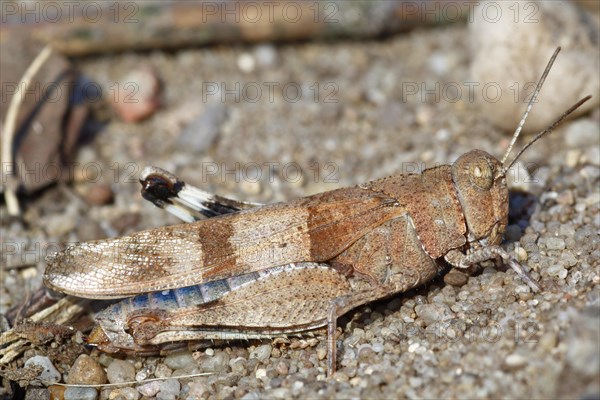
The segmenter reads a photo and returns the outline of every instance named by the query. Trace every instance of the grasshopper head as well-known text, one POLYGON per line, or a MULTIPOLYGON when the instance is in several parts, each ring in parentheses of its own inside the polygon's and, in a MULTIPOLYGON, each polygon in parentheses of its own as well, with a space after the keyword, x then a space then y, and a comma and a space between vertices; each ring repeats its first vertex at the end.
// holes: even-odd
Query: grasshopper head
POLYGON ((520 134, 529 113, 560 49, 559 46, 552 56, 529 101, 525 112, 501 161, 481 150, 474 150, 461 156, 452 166, 452 179, 457 190, 459 200, 461 204, 468 230, 468 242, 482 241, 484 245, 499 244, 508 221, 508 190, 506 180, 506 173, 510 168, 529 147, 538 140, 549 133, 574 111, 592 97, 587 95, 563 113, 559 118, 538 134, 524 146, 510 162, 507 161, 514 145, 520 134))
POLYGON ((499 244, 508 221, 508 189, 502 164, 495 158, 482 150, 473 150, 461 156, 452 166, 452 179, 457 190, 459 200, 461 204, 468 230, 468 242, 487 240, 487 244, 499 244))

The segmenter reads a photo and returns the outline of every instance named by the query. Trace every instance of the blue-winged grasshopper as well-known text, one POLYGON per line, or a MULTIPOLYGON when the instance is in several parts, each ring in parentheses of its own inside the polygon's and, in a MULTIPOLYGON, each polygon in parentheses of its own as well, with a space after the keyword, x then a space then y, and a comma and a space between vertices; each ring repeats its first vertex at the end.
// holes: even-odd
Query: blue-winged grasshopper
MULTIPOLYGON (((339 189, 283 203, 252 207, 221 198, 213 202, 214 214, 233 212, 200 221, 137 232, 129 236, 77 244, 49 258, 44 280, 49 287, 75 296, 103 299, 137 296, 117 304, 99 316, 99 326, 90 339, 102 349, 147 352, 155 352, 167 343, 182 340, 245 338, 285 335, 326 327, 328 335, 328 374, 333 373, 335 366, 335 334, 337 317, 360 305, 406 291, 430 280, 449 263, 458 269, 500 256, 534 291, 540 289, 518 263, 499 245, 508 220, 508 190, 505 176, 508 169, 531 144, 549 132, 590 96, 579 101, 523 148, 510 163, 507 159, 559 49, 556 50, 542 76, 502 161, 481 150, 474 150, 463 155, 452 164, 428 169, 419 174, 399 174, 352 187, 339 189)), ((177 214, 173 199, 185 207, 189 198, 182 182, 154 170, 143 177, 147 197, 177 214)), ((198 207, 188 202, 186 212, 198 207)))

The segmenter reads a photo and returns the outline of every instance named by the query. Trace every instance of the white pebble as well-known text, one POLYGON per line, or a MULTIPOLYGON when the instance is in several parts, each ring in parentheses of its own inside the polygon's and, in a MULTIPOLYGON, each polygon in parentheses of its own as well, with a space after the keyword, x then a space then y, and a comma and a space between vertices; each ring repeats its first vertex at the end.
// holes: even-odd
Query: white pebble
POLYGON ((40 380, 45 382, 54 383, 60 381, 61 375, 51 362, 50 359, 44 356, 35 356, 28 359, 25 363, 25 367, 34 366, 34 365, 41 366, 43 369, 38 377, 36 381, 40 380))
POLYGON ((238 57, 237 62, 238 67, 242 72, 246 73, 250 73, 254 71, 256 66, 256 62, 254 58, 251 54, 247 53, 243 53, 238 57))
POLYGON ((300 381, 295 381, 292 386, 292 389, 295 390, 299 390, 303 388, 304 384, 304 382, 300 381))
POLYGON ((412 353, 416 352, 416 351, 419 347, 420 346, 419 343, 412 343, 408 348, 408 352, 412 353))
POLYGON ((528 257, 528 253, 527 252, 524 248, 519 246, 515 250, 517 255, 518 261, 522 262, 527 261, 528 257))
POLYGON ((577 166, 579 162, 581 156, 581 152, 577 149, 573 149, 566 152, 565 159, 566 166, 573 168, 577 166))
POLYGON ((383 351, 384 349, 384 347, 383 343, 377 342, 373 344, 372 348, 374 352, 379 353, 383 351))
POLYGON ((510 355, 505 358, 505 362, 506 366, 512 369, 516 369, 522 367, 527 364, 527 360, 524 356, 515 353, 510 355))
POLYGON ((257 369, 255 375, 256 379, 263 379, 267 376, 267 372, 266 369, 262 368, 258 368, 260 369, 257 369))

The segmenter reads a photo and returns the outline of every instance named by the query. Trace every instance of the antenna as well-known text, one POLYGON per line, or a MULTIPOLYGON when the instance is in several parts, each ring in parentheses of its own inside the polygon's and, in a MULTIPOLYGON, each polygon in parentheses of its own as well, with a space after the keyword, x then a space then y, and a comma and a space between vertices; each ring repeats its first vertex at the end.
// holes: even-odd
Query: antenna
POLYGON ((508 170, 517 160, 531 145, 544 136, 549 133, 558 125, 570 114, 583 104, 589 100, 593 96, 588 95, 576 103, 566 111, 555 121, 545 129, 539 133, 528 143, 520 150, 508 166, 503 168, 504 172, 508 170))
MULTIPOLYGON (((519 136, 530 111, 532 109, 534 102, 535 102, 543 84, 556 58, 561 49, 560 45, 555 51, 549 61, 540 79, 537 84, 535 89, 519 124, 514 133, 511 141, 501 161, 503 165, 511 152, 514 145, 519 136)), ((505 171, 509 168, 504 168, 505 171)))

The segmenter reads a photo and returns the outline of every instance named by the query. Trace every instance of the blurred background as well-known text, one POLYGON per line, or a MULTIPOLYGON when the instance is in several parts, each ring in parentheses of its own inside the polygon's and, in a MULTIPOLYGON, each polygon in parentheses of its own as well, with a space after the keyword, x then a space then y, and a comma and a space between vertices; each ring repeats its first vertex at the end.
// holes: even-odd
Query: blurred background
MULTIPOLYGON (((418 373, 418 383, 397 378, 413 364, 406 361, 383 378, 387 389, 371 391, 371 376, 349 386, 361 397, 404 393, 418 397, 584 396, 598 391, 598 336, 587 320, 576 336, 585 346, 569 358, 568 326, 589 305, 583 293, 591 289, 598 307, 598 202, 600 57, 599 6, 596 1, 527 1, 505 2, 378 1, 120 1, 5 1, 1 2, 0 50, 2 173, 2 267, 0 271, 0 314, 19 304, 40 287, 44 256, 70 242, 100 239, 179 222, 140 198, 138 176, 145 165, 160 166, 203 189, 246 201, 275 202, 360 183, 395 173, 419 172, 426 167, 449 163, 467 151, 478 147, 500 158, 506 148, 545 65, 557 46, 563 46, 529 119, 517 149, 584 95, 595 96, 570 121, 527 153, 511 177, 514 187, 528 194, 514 197, 509 242, 519 242, 534 234, 540 269, 563 259, 562 270, 541 274, 553 282, 558 302, 576 265, 581 269, 572 298, 580 300, 572 313, 561 307, 564 326, 552 330, 547 351, 532 350, 525 361, 513 359, 498 377, 481 372, 474 381, 455 371, 471 361, 449 361, 453 368, 434 363, 418 373), (560 247, 544 253, 545 236, 574 236, 582 231, 582 248, 560 247), (554 214, 539 211, 540 199, 564 206, 554 214), (430 384, 435 376, 447 376, 446 387, 430 384)), ((533 319, 540 327, 557 317, 558 310, 550 306, 533 319)), ((487 342, 471 355, 474 359, 499 350, 487 342)), ((301 396, 316 396, 319 388, 307 382, 301 396)), ((502 366, 514 349, 510 346, 499 351, 502 366)), ((263 382, 256 393, 267 395, 273 387, 263 382)), ((347 383, 337 385, 329 395, 344 393, 347 383)), ((220 393, 219 384, 202 393, 220 393)), ((366 373, 354 367, 352 378, 366 373)), ((519 295, 512 312, 519 315, 519 295)), ((461 319, 458 305, 450 313, 461 319)), ((239 391, 241 397, 255 390, 239 391)))

